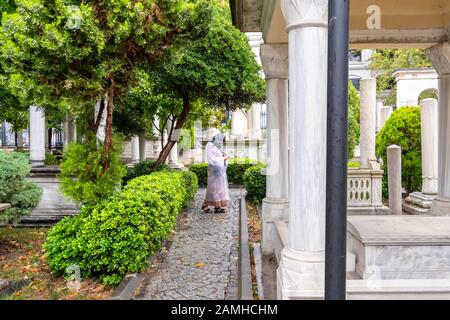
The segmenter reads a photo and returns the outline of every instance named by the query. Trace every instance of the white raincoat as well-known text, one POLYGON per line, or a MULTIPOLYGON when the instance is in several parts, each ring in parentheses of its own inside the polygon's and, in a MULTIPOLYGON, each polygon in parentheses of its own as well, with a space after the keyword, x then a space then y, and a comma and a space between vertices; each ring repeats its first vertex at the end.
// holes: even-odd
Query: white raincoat
POLYGON ((205 205, 210 206, 214 206, 217 208, 222 208, 227 207, 228 201, 230 200, 229 196, 228 183, 226 172, 226 164, 222 150, 224 136, 220 134, 213 138, 213 142, 209 142, 206 147, 206 155, 208 166, 208 177, 207 190, 205 200, 205 205))

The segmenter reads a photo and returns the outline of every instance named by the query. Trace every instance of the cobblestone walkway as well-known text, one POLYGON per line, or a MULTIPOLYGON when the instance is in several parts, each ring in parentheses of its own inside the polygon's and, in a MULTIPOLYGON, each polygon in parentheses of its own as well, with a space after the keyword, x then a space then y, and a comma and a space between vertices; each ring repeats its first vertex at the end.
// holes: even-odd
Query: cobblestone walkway
POLYGON ((229 300, 238 298, 238 268, 237 263, 238 255, 239 209, 240 189, 230 189, 230 212, 225 214, 212 213, 207 215, 200 209, 205 195, 205 189, 200 189, 194 204, 180 223, 180 228, 175 236, 171 245, 164 257, 158 259, 153 270, 147 273, 135 299, 156 300, 169 300, 176 299, 203 300, 208 299, 229 300))

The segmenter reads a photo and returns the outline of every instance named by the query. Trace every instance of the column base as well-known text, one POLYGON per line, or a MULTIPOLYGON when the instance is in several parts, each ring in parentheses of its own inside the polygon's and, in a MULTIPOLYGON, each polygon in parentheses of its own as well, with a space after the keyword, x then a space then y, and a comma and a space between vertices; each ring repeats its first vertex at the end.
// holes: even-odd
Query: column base
POLYGON ((430 213, 435 216, 450 216, 450 198, 445 198, 437 196, 434 200, 433 203, 430 213))
POLYGON ((433 204, 433 202, 437 195, 427 195, 420 192, 413 192, 405 199, 405 203, 403 205, 403 210, 410 214, 415 215, 420 215, 429 214, 433 204))
POLYGON ((45 167, 45 160, 31 160, 31 167, 35 168, 44 167, 45 167))
POLYGON ((262 243, 261 247, 264 254, 272 254, 274 249, 273 240, 275 236, 275 231, 274 220, 278 220, 282 219, 285 220, 288 213, 288 199, 272 198, 264 198, 262 206, 262 243))
POLYGON ((305 300, 324 300, 325 258, 324 252, 302 252, 286 247, 281 254, 281 260, 277 272, 277 299, 282 300, 290 300, 294 299, 305 300))
POLYGON ((184 168, 184 165, 178 162, 169 162, 169 164, 168 164, 171 169, 179 170, 184 168))

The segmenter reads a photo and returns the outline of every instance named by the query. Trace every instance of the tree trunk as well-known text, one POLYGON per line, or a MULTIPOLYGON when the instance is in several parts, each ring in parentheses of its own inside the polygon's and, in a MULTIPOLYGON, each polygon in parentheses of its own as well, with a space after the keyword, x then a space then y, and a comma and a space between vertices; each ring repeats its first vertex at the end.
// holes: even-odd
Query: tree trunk
POLYGON ((182 129, 188 118, 191 109, 190 100, 187 95, 183 97, 183 108, 182 112, 178 118, 178 119, 174 118, 172 123, 177 122, 174 128, 173 124, 168 136, 168 140, 166 144, 163 148, 157 160, 153 166, 155 168, 165 163, 170 154, 170 153, 176 142, 172 137, 174 132, 182 129))
POLYGON ((52 149, 52 138, 53 132, 52 128, 49 128, 48 131, 48 150, 51 151, 52 149))
POLYGON ((114 79, 112 76, 108 96, 107 110, 106 127, 105 133, 104 154, 104 172, 108 171, 110 166, 111 159, 110 158, 110 153, 112 149, 113 145, 112 137, 113 125, 113 114, 114 92, 114 79))

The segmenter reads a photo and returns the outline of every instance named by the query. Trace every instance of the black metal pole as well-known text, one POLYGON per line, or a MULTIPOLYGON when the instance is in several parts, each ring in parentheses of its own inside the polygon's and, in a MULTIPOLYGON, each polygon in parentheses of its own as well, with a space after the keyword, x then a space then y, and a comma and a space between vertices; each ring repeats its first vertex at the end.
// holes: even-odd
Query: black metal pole
POLYGON ((326 202, 326 246, 325 269, 325 300, 346 300, 346 253, 347 211, 347 162, 348 148, 347 144, 348 124, 348 77, 349 23, 349 0, 329 0, 329 25, 328 48, 328 104, 327 137, 327 179, 326 202))

